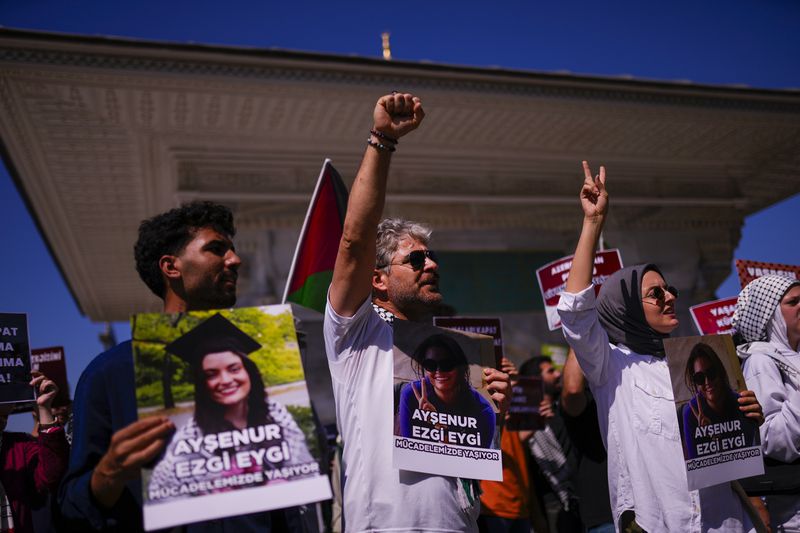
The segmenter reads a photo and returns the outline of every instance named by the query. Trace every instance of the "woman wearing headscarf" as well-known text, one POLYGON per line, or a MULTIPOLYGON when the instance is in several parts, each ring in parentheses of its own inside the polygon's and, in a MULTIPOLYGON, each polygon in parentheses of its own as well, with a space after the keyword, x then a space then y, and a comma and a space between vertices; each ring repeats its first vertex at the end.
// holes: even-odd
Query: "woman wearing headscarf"
MULTIPOLYGON (((743 341, 737 348, 738 355, 744 360, 743 373, 747 383, 756 393, 763 403, 765 421, 760 430, 768 466, 800 461, 800 352, 800 280, 768 274, 751 282, 740 293, 732 323, 737 333, 736 339, 743 341), (770 463, 769 458, 780 463, 770 463)), ((776 531, 800 531, 800 501, 795 488, 792 494, 773 494, 765 497, 772 524, 776 531)))
MULTIPOLYGON (((677 291, 666 283, 660 269, 651 264, 633 266, 618 271, 604 282, 596 304, 592 277, 595 249, 607 215, 608 197, 605 187, 605 168, 594 178, 587 163, 583 162, 585 179, 580 195, 584 217, 583 226, 566 286, 558 307, 565 337, 574 350, 595 398, 601 431, 608 453, 608 476, 612 513, 619 530, 656 532, 743 531, 750 529, 751 523, 729 483, 689 492, 669 371, 664 355, 663 341, 678 325, 675 307, 677 291)), ((751 418, 762 420, 760 407, 752 392, 744 391, 739 400, 740 408, 751 418)))

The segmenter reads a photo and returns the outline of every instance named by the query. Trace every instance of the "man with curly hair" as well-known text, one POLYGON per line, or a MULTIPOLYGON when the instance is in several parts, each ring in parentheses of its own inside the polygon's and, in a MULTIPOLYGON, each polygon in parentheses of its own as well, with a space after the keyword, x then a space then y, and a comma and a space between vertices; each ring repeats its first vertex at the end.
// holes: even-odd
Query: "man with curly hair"
MULTIPOLYGON (((148 417, 137 421, 131 341, 126 341, 95 358, 84 371, 76 388, 74 404, 74 438, 69 470, 60 488, 59 499, 65 526, 70 530, 142 531, 140 468, 160 454, 175 428, 167 417, 148 417)), ((233 239, 235 232, 232 213, 227 207, 209 202, 194 202, 142 221, 134 251, 136 268, 142 280, 164 302, 163 311, 169 313, 232 307, 235 303, 238 272, 241 261, 234 248, 233 239)), ((286 527, 289 513, 259 513, 188 525, 185 531, 279 531, 286 527)))

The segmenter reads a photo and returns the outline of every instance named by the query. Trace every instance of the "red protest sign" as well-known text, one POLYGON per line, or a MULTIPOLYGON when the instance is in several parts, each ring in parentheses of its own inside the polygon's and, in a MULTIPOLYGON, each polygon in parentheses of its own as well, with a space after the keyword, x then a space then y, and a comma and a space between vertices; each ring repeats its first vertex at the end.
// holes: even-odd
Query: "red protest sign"
MULTIPOLYGON (((556 311, 560 295, 564 291, 572 262, 573 254, 545 265, 536 270, 536 275, 544 303, 548 326, 551 331, 562 327, 556 311)), ((600 287, 606 278, 623 267, 620 252, 616 249, 597 252, 595 259, 592 280, 595 286, 595 291, 599 292, 600 287)))
POLYGON ((748 260, 737 259, 735 262, 742 289, 753 280, 765 275, 780 275, 800 279, 800 266, 748 260))
POLYGON ((690 307, 690 313, 697 328, 701 335, 728 334, 732 333, 731 321, 735 310, 738 297, 730 297, 700 304, 690 307))
POLYGON ((65 356, 63 347, 52 347, 46 348, 31 350, 31 366, 32 370, 37 370, 41 372, 49 379, 55 382, 59 390, 53 402, 53 407, 58 407, 66 405, 70 402, 70 390, 67 375, 65 356))
POLYGON ((433 324, 438 327, 454 329, 493 337, 494 341, 495 362, 496 368, 500 368, 503 355, 502 326, 501 319, 496 317, 433 317, 433 324))

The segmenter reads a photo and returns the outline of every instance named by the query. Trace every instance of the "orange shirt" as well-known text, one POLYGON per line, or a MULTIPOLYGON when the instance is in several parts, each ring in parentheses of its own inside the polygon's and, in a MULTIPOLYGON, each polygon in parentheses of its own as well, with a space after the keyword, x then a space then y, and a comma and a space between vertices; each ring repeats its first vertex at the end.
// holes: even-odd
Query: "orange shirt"
POLYGON ((503 482, 491 481, 482 481, 481 486, 483 493, 481 497, 481 514, 513 519, 520 518, 529 518, 530 508, 529 502, 530 486, 525 452, 523 443, 519 439, 518 432, 503 430, 501 440, 501 447, 503 466, 503 482))

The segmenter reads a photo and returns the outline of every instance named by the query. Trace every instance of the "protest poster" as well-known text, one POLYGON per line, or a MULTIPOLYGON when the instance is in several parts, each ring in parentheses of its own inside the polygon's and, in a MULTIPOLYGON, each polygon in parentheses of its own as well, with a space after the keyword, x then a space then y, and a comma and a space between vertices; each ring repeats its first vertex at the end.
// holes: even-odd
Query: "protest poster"
POLYGON ((30 347, 27 323, 27 315, 23 313, 0 313, 0 403, 12 403, 29 402, 35 399, 33 387, 30 385, 31 377, 30 347))
POLYGON ((330 498, 330 484, 320 467, 320 449, 306 385, 291 307, 286 305, 171 314, 135 314, 131 320, 138 417, 168 416, 177 428, 161 457, 142 469, 143 508, 145 529, 150 530, 321 501, 330 498))
POLYGON ((765 275, 776 275, 792 277, 800 280, 800 266, 748 260, 736 259, 735 263, 741 286, 743 288, 755 279, 765 275))
POLYGON ((394 415, 393 466, 399 469, 456 477, 502 481, 502 462, 497 407, 490 395, 483 377, 483 368, 494 364, 494 350, 492 337, 396 319, 393 323, 394 337, 394 415))
POLYGON ((539 408, 544 396, 544 391, 542 378, 537 376, 519 376, 511 381, 512 388, 511 401, 509 409, 509 417, 506 422, 506 429, 511 431, 534 430, 544 428, 544 419, 539 413, 539 408))
MULTIPOLYGON (((551 331, 561 327, 561 323, 556 310, 561 293, 565 290, 567 280, 572 263, 573 254, 547 264, 537 269, 536 274, 544 305, 548 326, 551 331)), ((623 267, 620 252, 616 249, 598 251, 595 257, 592 278, 596 293, 599 292, 600 287, 606 278, 623 267)))
POLYGON ((493 338, 495 358, 495 368, 501 368, 501 361, 504 356, 502 334, 502 323, 500 317, 433 317, 433 323, 435 326, 469 332, 483 335, 487 335, 493 338))
POLYGON ((758 425, 739 409, 738 392, 746 389, 731 335, 706 335, 700 336, 664 339, 664 344, 674 396, 686 468, 689 489, 693 490, 764 473, 758 425))
POLYGON ((53 401, 53 407, 67 406, 70 402, 70 389, 67 376, 67 370, 64 349, 63 347, 50 347, 31 350, 31 369, 39 371, 56 384, 58 388, 58 392, 53 401))
POLYGON ((737 304, 738 296, 721 299, 707 302, 690 307, 690 313, 696 327, 701 335, 730 334, 734 331, 731 325, 733 315, 737 304))

